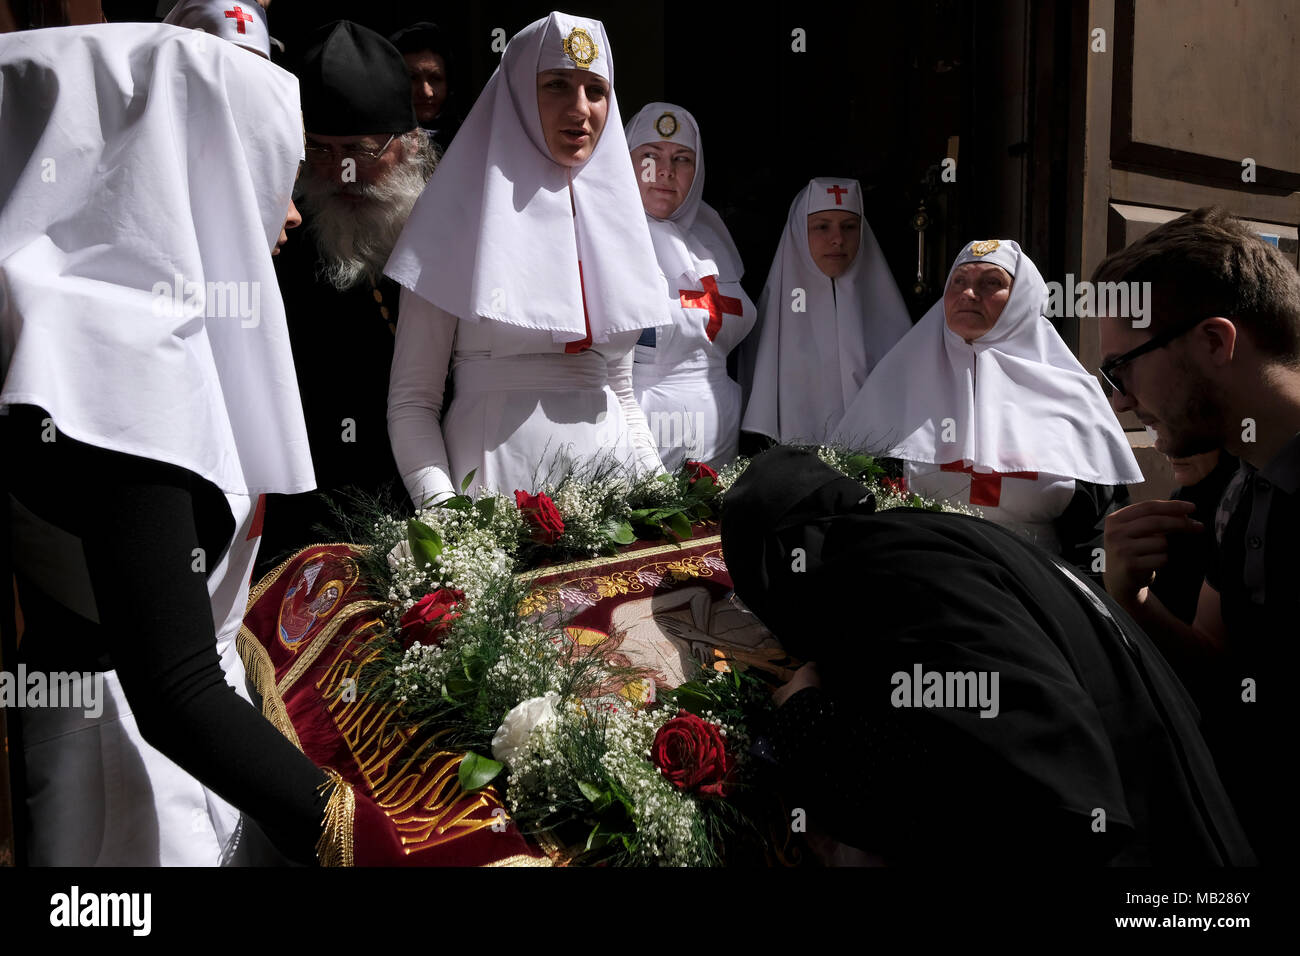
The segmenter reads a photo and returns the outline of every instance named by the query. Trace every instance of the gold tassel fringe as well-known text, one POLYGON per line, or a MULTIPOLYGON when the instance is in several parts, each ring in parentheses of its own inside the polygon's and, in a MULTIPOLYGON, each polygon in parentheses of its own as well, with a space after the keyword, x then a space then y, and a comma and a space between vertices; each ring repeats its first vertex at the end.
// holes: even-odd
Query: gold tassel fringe
POLYGON ((355 794, 352 786, 336 772, 328 768, 324 768, 329 780, 321 785, 321 791, 332 784, 334 789, 327 803, 322 822, 322 833, 315 848, 319 865, 326 867, 352 867, 354 863, 354 836, 355 794))

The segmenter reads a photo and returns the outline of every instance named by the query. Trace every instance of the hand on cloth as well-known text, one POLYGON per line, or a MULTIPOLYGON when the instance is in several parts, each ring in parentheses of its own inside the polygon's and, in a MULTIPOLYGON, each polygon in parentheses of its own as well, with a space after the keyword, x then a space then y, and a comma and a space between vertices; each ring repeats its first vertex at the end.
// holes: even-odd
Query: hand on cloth
POLYGON ((778 707, 782 706, 789 698, 800 691, 810 687, 820 687, 821 683, 815 662, 808 662, 798 669, 790 680, 774 691, 773 700, 778 707))

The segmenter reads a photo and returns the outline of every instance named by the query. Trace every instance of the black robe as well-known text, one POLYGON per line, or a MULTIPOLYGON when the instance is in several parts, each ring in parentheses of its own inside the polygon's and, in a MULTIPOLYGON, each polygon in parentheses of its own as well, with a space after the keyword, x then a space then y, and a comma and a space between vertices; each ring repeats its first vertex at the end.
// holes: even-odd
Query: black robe
POLYGON ((804 452, 779 446, 756 459, 723 498, 722 544, 738 597, 775 633, 792 655, 817 662, 823 687, 792 696, 773 731, 777 751, 808 810, 808 823, 894 863, 969 863, 977 859, 1066 863, 1251 865, 1256 860, 1215 771, 1192 701, 1148 637, 1109 597, 1047 553, 988 520, 903 508, 878 513, 867 490, 804 452), (999 713, 990 719, 974 708, 896 707, 894 674, 912 674, 919 663, 924 671, 998 673, 999 713))
POLYGON ((260 576, 301 547, 339 537, 338 531, 318 532, 316 525, 335 526, 323 494, 338 499, 344 490, 352 487, 372 496, 390 493, 398 503, 404 499, 387 432, 387 394, 397 318, 399 286, 384 276, 377 285, 366 280, 342 293, 316 276, 319 262, 315 243, 305 226, 294 232, 276 260, 318 491, 290 496, 268 494, 257 571, 260 576))

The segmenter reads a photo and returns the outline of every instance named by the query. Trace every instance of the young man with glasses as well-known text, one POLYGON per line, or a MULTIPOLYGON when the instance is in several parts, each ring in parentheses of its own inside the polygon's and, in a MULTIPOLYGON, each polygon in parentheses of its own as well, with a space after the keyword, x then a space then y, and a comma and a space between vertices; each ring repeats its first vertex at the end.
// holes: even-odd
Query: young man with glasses
POLYGON ((1106 524, 1106 588, 1158 642, 1202 708, 1203 729, 1259 857, 1279 855, 1283 815, 1272 808, 1279 780, 1266 738, 1278 727, 1265 716, 1288 692, 1284 683, 1300 624, 1300 275, 1284 255, 1220 209, 1199 209, 1162 226, 1099 264, 1092 281, 1151 282, 1154 305, 1150 327, 1138 328, 1121 316, 1100 319, 1101 367, 1116 412, 1131 411, 1156 434, 1155 449, 1176 458, 1222 448, 1242 459, 1242 467, 1223 494, 1214 523, 1215 551, 1191 627, 1176 619, 1149 590, 1152 577, 1176 549, 1195 546, 1192 533, 1202 530, 1190 502, 1146 501, 1112 513, 1106 524))

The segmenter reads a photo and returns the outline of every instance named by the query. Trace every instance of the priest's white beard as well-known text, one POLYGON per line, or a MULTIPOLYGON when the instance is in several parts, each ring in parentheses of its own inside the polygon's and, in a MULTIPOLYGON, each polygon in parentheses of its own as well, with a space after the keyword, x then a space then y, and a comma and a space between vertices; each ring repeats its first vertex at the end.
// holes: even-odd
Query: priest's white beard
POLYGON ((431 145, 422 141, 421 145, 375 184, 343 183, 334 178, 322 179, 306 171, 301 180, 302 203, 311 235, 321 258, 320 277, 342 292, 366 278, 376 282, 436 161, 431 145), (361 203, 343 199, 342 195, 361 196, 361 203))

